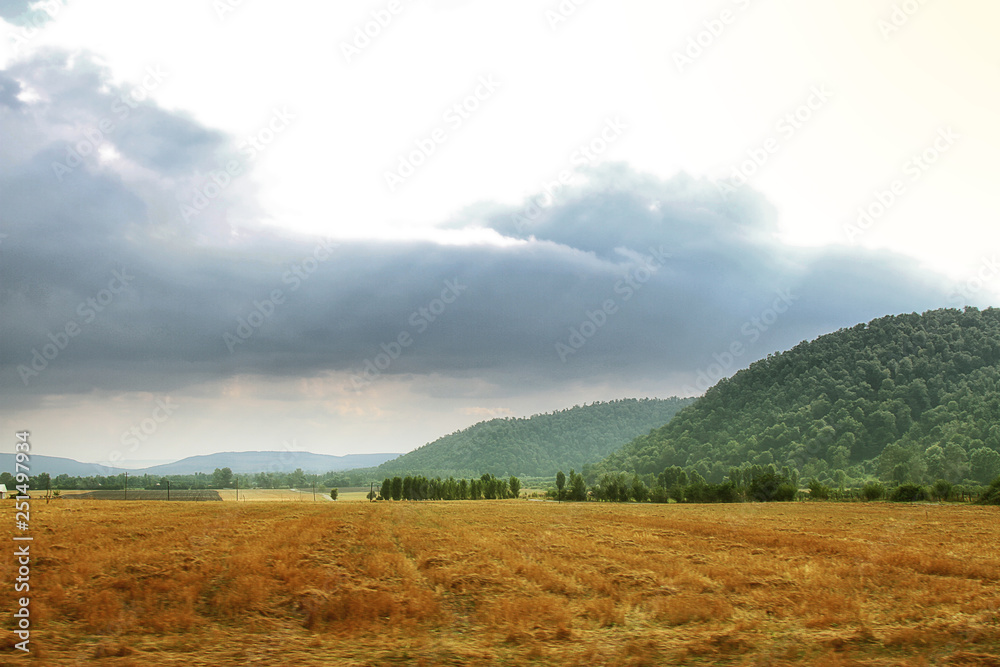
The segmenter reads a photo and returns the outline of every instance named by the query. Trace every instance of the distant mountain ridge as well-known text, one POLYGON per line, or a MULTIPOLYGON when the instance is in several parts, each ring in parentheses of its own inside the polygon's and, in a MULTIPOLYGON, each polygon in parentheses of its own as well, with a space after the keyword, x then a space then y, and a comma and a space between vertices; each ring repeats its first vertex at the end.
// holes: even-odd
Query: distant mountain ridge
MULTIPOLYGON (((234 474, 242 474, 264 472, 292 472, 299 468, 308 473, 336 472, 375 466, 399 456, 399 453, 355 454, 339 456, 301 452, 279 451, 255 451, 251 452, 223 452, 189 457, 170 463, 138 469, 127 469, 128 475, 176 475, 200 473, 210 474, 217 468, 230 468, 234 474)), ((117 468, 98 463, 87 463, 68 458, 39 455, 32 455, 30 461, 31 474, 47 473, 54 477, 63 474, 74 476, 111 476, 127 471, 123 468, 117 468)), ((0 453, 0 471, 14 472, 14 453, 0 453)))
MULTIPOLYGON (((42 455, 31 454, 29 460, 29 476, 41 473, 47 473, 54 477, 61 474, 73 476, 87 476, 117 474, 124 469, 114 469, 95 463, 86 463, 67 458, 42 455)), ((0 453, 0 472, 8 472, 15 475, 15 453, 0 453)))
POLYGON ((555 475, 558 470, 582 469, 585 464, 597 462, 635 438, 669 422, 675 414, 695 400, 674 397, 666 399, 623 399, 586 405, 524 418, 500 418, 484 421, 442 437, 402 456, 365 472, 377 479, 396 474, 419 474, 429 476, 477 476, 486 473, 502 476, 534 477, 555 475))
POLYGON ((143 470, 131 471, 135 474, 147 473, 160 475, 191 474, 198 472, 211 473, 217 468, 230 468, 233 473, 240 474, 264 472, 291 472, 300 468, 307 473, 321 473, 376 466, 388 460, 398 457, 400 453, 352 454, 340 456, 317 454, 308 452, 274 451, 253 451, 251 452, 223 452, 189 457, 173 463, 154 466, 143 470))

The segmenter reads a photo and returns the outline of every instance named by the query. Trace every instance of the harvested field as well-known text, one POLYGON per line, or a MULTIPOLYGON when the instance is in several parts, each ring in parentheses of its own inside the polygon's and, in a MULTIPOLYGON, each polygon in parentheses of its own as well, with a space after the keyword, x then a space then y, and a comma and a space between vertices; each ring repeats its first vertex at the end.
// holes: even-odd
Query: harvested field
MULTIPOLYGON (((317 488, 314 495, 312 490, 282 489, 238 489, 239 502, 314 502, 320 502, 331 501, 328 495, 329 489, 325 492, 321 489, 317 488)), ((218 492, 222 500, 236 502, 237 498, 237 491, 233 489, 223 489, 218 492)))
MULTIPOLYGON (((123 503, 60 500, 32 507, 32 641, 36 664, 71 665, 99 658, 108 665, 646 665, 691 664, 778 665, 1000 665, 1000 555, 996 547, 998 507, 868 504, 668 505, 564 504, 515 501, 360 503, 123 503)), ((13 665, 13 639, 4 639, 0 660, 13 665)), ((0 559, 4 581, 12 581, 15 560, 0 559)), ((0 601, 0 612, 10 619, 11 593, 0 601)), ((13 527, 13 506, 2 505, 5 524, 13 527)))
MULTIPOLYGON (((221 501, 220 492, 215 490, 170 490, 169 495, 170 501, 221 501)), ((125 490, 109 490, 107 491, 75 491, 62 494, 64 498, 72 500, 126 500, 125 490)), ((127 501, 161 500, 166 501, 169 493, 165 490, 147 490, 129 489, 127 495, 127 501)))

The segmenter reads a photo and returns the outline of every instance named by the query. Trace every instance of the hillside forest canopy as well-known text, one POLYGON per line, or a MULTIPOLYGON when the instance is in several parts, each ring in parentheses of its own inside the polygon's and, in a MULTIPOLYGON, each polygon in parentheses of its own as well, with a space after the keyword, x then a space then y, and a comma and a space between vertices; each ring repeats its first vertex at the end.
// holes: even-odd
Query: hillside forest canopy
POLYGON ((651 484, 666 470, 676 467, 716 484, 754 466, 795 472, 797 477, 838 487, 861 486, 870 480, 892 484, 987 484, 1000 474, 1000 309, 947 309, 885 317, 834 332, 780 354, 771 355, 709 389, 704 396, 664 426, 636 439, 600 462, 584 467, 584 475, 591 484, 606 474, 634 474, 651 484))

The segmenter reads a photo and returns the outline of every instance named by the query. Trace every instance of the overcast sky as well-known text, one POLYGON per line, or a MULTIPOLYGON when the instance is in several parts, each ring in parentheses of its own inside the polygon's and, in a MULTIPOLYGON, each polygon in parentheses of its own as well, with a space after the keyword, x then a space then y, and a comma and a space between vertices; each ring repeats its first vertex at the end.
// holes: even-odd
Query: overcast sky
POLYGON ((0 422, 7 433, 29 429, 36 453, 131 465, 227 450, 300 449, 321 453, 402 452, 491 416, 520 416, 622 397, 692 395, 768 354, 873 317, 943 307, 998 305, 1000 281, 996 155, 1000 154, 1000 48, 994 36, 1000 8, 982 3, 729 1, 706 3, 435 0, 330 3, 206 0, 142 3, 106 0, 0 1, 0 422))

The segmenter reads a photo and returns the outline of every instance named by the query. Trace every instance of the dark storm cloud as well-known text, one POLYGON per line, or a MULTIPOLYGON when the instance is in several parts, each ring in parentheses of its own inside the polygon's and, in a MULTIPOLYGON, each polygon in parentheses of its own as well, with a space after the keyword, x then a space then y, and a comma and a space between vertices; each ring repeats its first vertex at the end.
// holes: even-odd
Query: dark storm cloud
POLYGON ((232 222, 248 217, 244 185, 233 185, 190 221, 178 216, 178 205, 232 148, 227 138, 146 103, 105 139, 145 171, 102 164, 93 152, 60 179, 52 168, 79 141, 66 130, 96 124, 124 92, 107 87, 106 72, 83 58, 68 69, 65 57, 52 54, 0 74, 0 85, 17 80, 36 90, 42 99, 23 106, 0 105, 0 134, 15 133, 21 142, 0 167, 0 306, 3 312, 0 375, 7 398, 93 389, 155 391, 242 373, 295 377, 336 370, 359 374, 379 361, 378 373, 480 377, 506 388, 539 387, 605 375, 646 379, 700 371, 736 341, 747 346, 738 366, 807 338, 880 315, 944 305, 945 293, 931 277, 890 254, 841 250, 820 252, 789 248, 774 240, 774 214, 767 202, 748 190, 725 200, 711 184, 682 175, 666 181, 637 174, 620 164, 589 173, 589 183, 556 194, 526 217, 525 208, 499 209, 451 225, 487 224, 522 244, 458 246, 415 242, 325 242, 232 222))

